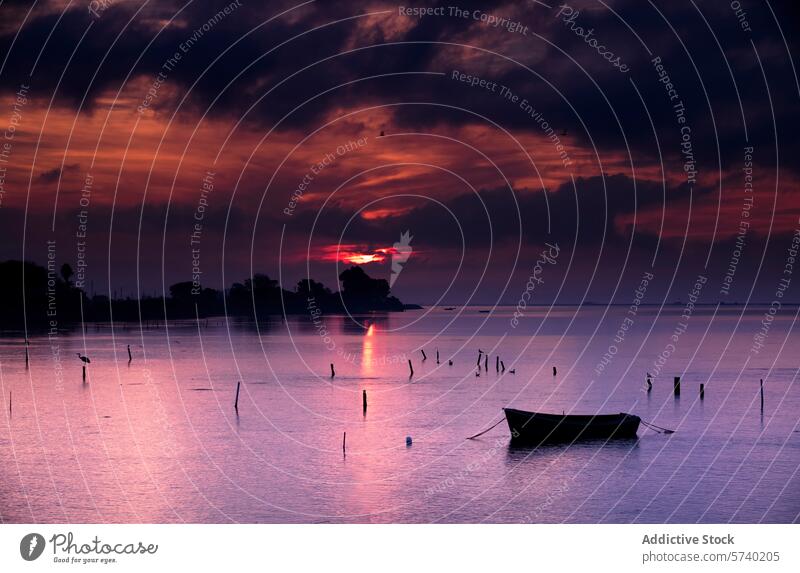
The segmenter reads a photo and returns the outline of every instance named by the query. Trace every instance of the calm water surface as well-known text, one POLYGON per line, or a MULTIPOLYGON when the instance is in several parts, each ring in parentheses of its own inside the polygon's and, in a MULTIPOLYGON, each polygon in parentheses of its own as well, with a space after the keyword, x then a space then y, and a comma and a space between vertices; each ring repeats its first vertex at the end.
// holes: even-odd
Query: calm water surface
POLYGON ((642 307, 627 331, 619 332, 627 307, 531 309, 516 328, 510 328, 511 308, 482 314, 478 308, 414 311, 386 316, 358 317, 363 327, 341 317, 327 317, 317 325, 302 317, 256 325, 216 321, 153 328, 95 326, 53 338, 31 336, 30 368, 26 370, 22 337, 0 337, 0 380, 4 406, 0 421, 0 517, 3 522, 794 522, 800 520, 800 390, 796 309, 785 309, 772 323, 763 349, 752 353, 753 335, 758 333, 765 308, 703 307, 693 314, 685 332, 680 333, 681 307, 642 307), (603 413, 630 412, 677 432, 666 436, 640 427, 638 440, 523 449, 510 447, 504 423, 476 440, 465 439, 499 420, 504 406, 551 412, 603 413), (490 353, 489 369, 475 376, 478 347, 490 353), (683 374, 681 399, 672 396, 672 375, 683 374), (92 358, 85 385, 77 351, 92 358), (642 390, 647 371, 656 374, 651 394, 642 390), (238 417, 233 407, 237 380, 242 380, 238 417), (765 408, 760 412, 759 379, 765 379, 765 408), (498 352, 508 369, 500 376, 494 368, 498 352), (368 390, 368 411, 362 412, 363 389, 368 390), (705 400, 699 401, 699 383, 706 384, 705 400), (126 345, 130 344, 135 358, 129 366, 126 345), (331 380, 329 363, 335 363, 337 376, 331 380), (408 358, 416 374, 409 380, 408 358))

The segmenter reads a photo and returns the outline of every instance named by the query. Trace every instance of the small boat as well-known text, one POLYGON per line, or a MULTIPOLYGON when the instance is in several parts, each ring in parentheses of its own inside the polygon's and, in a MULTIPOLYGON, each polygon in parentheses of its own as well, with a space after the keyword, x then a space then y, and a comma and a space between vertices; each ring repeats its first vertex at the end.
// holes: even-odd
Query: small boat
POLYGON ((537 445, 544 443, 571 442, 578 440, 602 439, 635 438, 641 420, 638 416, 625 413, 606 415, 565 415, 538 413, 508 408, 503 408, 511 434, 513 443, 521 443, 537 445))

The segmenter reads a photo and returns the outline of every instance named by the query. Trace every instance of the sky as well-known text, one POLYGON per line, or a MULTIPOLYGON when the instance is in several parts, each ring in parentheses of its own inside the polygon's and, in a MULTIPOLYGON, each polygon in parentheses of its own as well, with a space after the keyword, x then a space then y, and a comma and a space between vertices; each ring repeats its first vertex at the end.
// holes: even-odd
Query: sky
POLYGON ((791 2, 448 2, 402 4, 379 1, 310 2, 70 2, 2 2, 0 16, 0 259, 25 259, 45 264, 49 247, 59 260, 80 268, 87 292, 120 296, 163 293, 171 283, 196 279, 215 289, 263 272, 289 288, 308 275, 336 289, 338 272, 358 263, 372 276, 393 281, 392 292, 405 302, 425 304, 515 304, 527 290, 530 303, 632 302, 644 275, 653 274, 644 302, 686 300, 700 276, 704 278, 701 302, 770 301, 786 272, 800 224, 798 177, 798 12, 791 2))

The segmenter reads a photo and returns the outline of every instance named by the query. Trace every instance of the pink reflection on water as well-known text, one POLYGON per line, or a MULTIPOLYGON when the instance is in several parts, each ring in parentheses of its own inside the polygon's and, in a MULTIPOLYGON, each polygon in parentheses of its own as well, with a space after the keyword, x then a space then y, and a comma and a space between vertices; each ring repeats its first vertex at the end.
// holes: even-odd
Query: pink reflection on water
POLYGON ((376 374, 375 369, 374 350, 375 352, 375 336, 377 332, 377 329, 374 323, 369 325, 362 340, 362 358, 361 371, 364 376, 373 376, 376 374))

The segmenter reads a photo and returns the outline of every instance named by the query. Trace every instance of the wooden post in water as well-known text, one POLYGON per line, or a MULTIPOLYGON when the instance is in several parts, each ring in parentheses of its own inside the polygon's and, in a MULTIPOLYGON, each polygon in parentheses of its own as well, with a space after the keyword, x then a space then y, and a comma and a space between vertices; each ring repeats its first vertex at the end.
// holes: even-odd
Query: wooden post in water
POLYGON ((764 405, 764 396, 763 383, 763 379, 760 379, 760 398, 761 412, 763 415, 764 405))
POLYGON ((427 357, 424 350, 425 349, 421 349, 421 352, 423 357, 423 361, 427 360, 427 357))
POLYGON ((413 377, 414 373, 414 372, 411 360, 409 358, 408 363, 408 364, 410 371, 410 377, 413 377))
POLYGON ((127 345, 127 351, 129 360, 128 361, 129 365, 132 360, 132 355, 130 345, 127 345))
POLYGON ((496 371, 499 372, 500 370, 500 361, 499 356, 500 355, 496 356, 496 371))
POLYGON ((27 370, 29 366, 29 349, 28 351, 29 342, 27 338, 25 341, 25 365, 27 370))
POLYGON ((501 373, 504 372, 505 372, 505 368, 504 363, 501 359, 500 363, 501 365, 501 373))
POLYGON ((331 374, 331 378, 334 378, 335 376, 334 364, 332 363, 330 364, 331 374))
POLYGON ((485 356, 484 363, 484 370, 488 372, 488 352, 485 356))
POLYGON ((647 383, 647 393, 649 394, 652 390, 653 385, 652 384, 651 377, 648 372, 646 383, 647 383))
POLYGON ((704 398, 704 385, 702 382, 700 385, 700 399, 703 400, 704 398))
POLYGON ((12 390, 10 390, 9 393, 9 415, 11 418, 12 412, 12 390))
POLYGON ((86 381, 86 367, 84 364, 82 367, 82 377, 84 384, 86 381))
POLYGON ((479 349, 479 353, 477 361, 477 365, 479 369, 480 367, 480 366, 482 355, 482 350, 479 349))
POLYGON ((558 375, 557 374, 557 370, 555 366, 552 367, 553 375, 554 376, 558 375))
POLYGON ((438 364, 440 363, 438 347, 436 350, 436 363, 438 364))
POLYGON ((674 396, 679 398, 680 394, 680 384, 681 380, 680 376, 675 376, 674 379, 674 396))
POLYGON ((238 402, 240 390, 240 381, 237 381, 237 385, 236 392, 234 408, 238 416, 238 402))
POLYGON ((363 411, 366 415, 367 409, 367 393, 366 389, 364 389, 362 394, 363 404, 363 411))
POLYGON ((346 455, 346 430, 343 434, 342 450, 344 455, 346 455))

